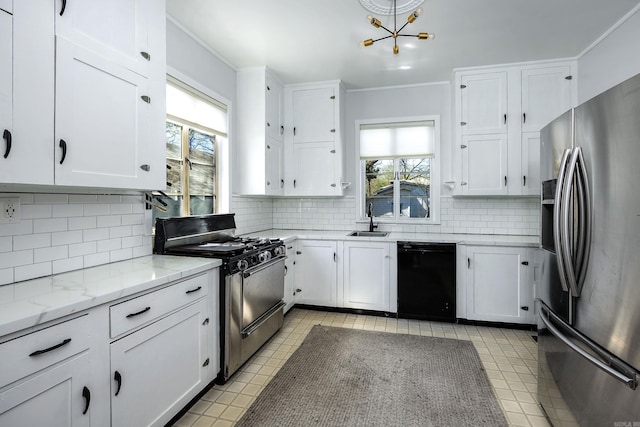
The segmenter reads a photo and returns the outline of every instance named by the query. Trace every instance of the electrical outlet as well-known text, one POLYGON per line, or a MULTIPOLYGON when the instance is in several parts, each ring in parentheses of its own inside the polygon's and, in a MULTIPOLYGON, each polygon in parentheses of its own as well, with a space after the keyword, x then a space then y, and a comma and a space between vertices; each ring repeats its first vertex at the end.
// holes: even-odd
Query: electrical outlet
POLYGON ((0 223, 14 223, 20 221, 20 198, 0 198, 0 223))

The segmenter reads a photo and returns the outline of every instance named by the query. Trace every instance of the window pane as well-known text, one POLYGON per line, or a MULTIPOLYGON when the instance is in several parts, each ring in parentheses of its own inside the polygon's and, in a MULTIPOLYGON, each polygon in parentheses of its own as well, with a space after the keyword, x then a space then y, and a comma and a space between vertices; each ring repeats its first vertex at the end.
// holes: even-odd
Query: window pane
POLYGON ((153 225, 155 228, 155 222, 156 218, 163 218, 181 215, 181 206, 182 198, 181 196, 173 197, 154 196, 154 204, 162 206, 166 209, 166 212, 163 212, 158 209, 154 208, 152 210, 152 217, 153 225), (162 203, 158 202, 158 199, 167 204, 167 206, 163 206, 162 203))
POLYGON ((182 157, 181 150, 181 140, 182 126, 180 125, 169 122, 166 122, 166 147, 167 157, 170 158, 178 159, 182 157))
POLYGON ((389 159, 383 160, 365 160, 365 184, 366 188, 365 201, 366 204, 365 211, 365 215, 371 202, 374 216, 378 216, 393 217, 394 213, 393 198, 393 178, 394 174, 393 165, 393 160, 389 159))
POLYGON ((195 163, 202 163, 208 165, 214 165, 214 149, 215 137, 190 128, 189 133, 189 159, 195 163))
POLYGON ((182 161, 171 159, 167 159, 167 192, 175 194, 182 194, 181 173, 182 161))
POLYGON ((190 215, 198 215, 209 214, 214 212, 214 200, 213 196, 190 196, 190 215))
POLYGON ((189 181, 189 195, 210 196, 214 194, 215 182, 214 183, 215 170, 212 166, 208 166, 197 164, 192 164, 189 181))
POLYGON ((399 160, 400 196, 400 216, 412 218, 430 218, 429 198, 430 194, 430 168, 431 164, 429 158, 407 158, 399 160))

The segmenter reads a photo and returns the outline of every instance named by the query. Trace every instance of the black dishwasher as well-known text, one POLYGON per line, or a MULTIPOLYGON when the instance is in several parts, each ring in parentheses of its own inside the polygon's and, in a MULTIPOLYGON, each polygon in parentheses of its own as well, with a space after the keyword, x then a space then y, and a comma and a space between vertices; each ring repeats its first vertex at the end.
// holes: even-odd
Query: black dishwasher
POLYGON ((456 245, 451 243, 398 242, 398 317, 403 318, 432 320, 456 322, 456 245))

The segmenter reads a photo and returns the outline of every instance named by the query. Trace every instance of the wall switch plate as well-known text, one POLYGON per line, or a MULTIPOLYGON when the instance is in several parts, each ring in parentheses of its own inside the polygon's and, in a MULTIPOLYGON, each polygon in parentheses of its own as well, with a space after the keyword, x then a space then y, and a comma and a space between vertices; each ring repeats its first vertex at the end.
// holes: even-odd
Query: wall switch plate
POLYGON ((15 223, 20 221, 20 198, 0 198, 0 223, 15 223))

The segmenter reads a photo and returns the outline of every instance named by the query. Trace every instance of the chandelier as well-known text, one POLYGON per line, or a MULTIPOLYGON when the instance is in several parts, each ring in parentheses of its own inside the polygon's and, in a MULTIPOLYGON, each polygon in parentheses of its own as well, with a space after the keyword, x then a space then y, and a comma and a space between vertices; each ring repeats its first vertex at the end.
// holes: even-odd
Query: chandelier
POLYGON ((392 38, 394 43, 393 48, 393 54, 398 56, 399 50, 397 42, 397 37, 414 37, 420 40, 432 39, 436 36, 432 33, 422 32, 415 34, 401 34, 401 31, 408 25, 413 23, 423 13, 422 8, 418 8, 408 15, 407 20, 398 30, 397 25, 397 6, 396 4, 397 0, 393 0, 393 31, 383 26, 381 21, 371 15, 367 16, 367 18, 371 25, 377 28, 381 28, 389 34, 385 36, 375 39, 370 38, 360 42, 360 46, 370 46, 377 42, 385 39, 392 38))

